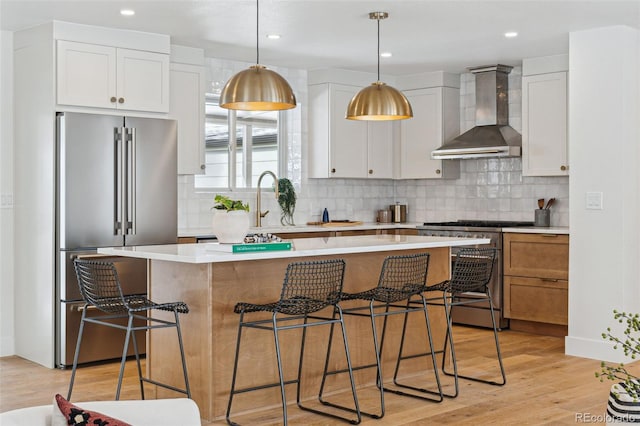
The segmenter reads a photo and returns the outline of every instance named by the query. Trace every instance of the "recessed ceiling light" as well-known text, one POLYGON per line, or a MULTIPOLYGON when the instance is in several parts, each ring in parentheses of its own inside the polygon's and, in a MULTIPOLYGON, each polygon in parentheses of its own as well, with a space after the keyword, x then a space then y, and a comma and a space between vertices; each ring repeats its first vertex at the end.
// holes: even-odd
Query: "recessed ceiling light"
POLYGON ((131 16, 135 15, 135 11, 131 9, 123 9, 119 11, 122 16, 131 16))
POLYGON ((509 31, 511 32, 505 32, 504 35, 507 38, 513 38, 518 36, 518 33, 514 31, 509 31))
POLYGON ((392 57, 392 53, 390 52, 384 52, 380 53, 380 56, 384 58, 387 58, 392 57))
POLYGON ((268 34, 267 37, 269 39, 279 39, 282 37, 278 34, 268 34))

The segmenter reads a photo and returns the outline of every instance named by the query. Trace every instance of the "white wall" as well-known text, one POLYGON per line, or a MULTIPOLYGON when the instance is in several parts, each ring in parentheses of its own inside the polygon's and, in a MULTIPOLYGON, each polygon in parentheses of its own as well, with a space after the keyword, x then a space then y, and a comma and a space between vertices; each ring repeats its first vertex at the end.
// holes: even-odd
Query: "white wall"
POLYGON ((0 295, 0 357, 15 354, 14 312, 13 235, 13 112, 13 33, 6 31, 0 31, 0 193, 2 197, 2 204, 0 208, 0 295))
POLYGON ((612 309, 640 312, 640 125, 640 32, 632 28, 617 26, 570 33, 569 126, 571 167, 570 184, 570 210, 571 232, 570 246, 569 335, 566 339, 566 354, 613 361, 622 361, 622 350, 614 351, 611 344, 604 341, 600 335, 610 326, 620 334, 621 326, 612 320, 612 309), (600 211, 586 209, 585 200, 587 192, 599 192, 603 194, 603 207, 600 211))
POLYGON ((54 309, 55 245, 54 241, 55 207, 55 162, 54 69, 54 49, 52 23, 14 33, 14 149, 14 265, 15 329, 15 354, 48 367, 54 367, 54 309))

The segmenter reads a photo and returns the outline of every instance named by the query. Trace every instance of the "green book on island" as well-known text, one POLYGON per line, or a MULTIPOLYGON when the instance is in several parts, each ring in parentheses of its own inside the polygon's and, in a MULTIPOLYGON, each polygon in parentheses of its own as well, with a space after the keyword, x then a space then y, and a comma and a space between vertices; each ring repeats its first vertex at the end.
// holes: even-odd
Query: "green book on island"
POLYGON ((291 242, 271 242, 269 243, 258 243, 236 244, 232 245, 232 253, 258 252, 261 251, 278 251, 291 250, 292 246, 291 242))

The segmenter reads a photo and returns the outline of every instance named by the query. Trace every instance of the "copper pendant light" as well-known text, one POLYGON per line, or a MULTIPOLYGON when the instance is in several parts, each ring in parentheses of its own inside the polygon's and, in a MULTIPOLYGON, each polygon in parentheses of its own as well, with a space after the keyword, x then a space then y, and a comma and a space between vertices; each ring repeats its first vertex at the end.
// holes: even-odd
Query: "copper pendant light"
POLYGON ((296 98, 288 82, 279 74, 259 64, 259 33, 258 29, 259 17, 258 0, 256 0, 256 64, 234 75, 225 85, 220 95, 219 105, 223 108, 237 110, 262 111, 285 110, 294 108, 296 104, 296 98))
POLYGON ((378 66, 377 81, 359 91, 351 100, 348 106, 346 114, 346 118, 352 120, 370 120, 374 121, 395 120, 407 119, 413 117, 412 107, 406 97, 398 90, 380 81, 380 20, 388 17, 388 12, 371 12, 368 18, 377 20, 378 26, 378 66))

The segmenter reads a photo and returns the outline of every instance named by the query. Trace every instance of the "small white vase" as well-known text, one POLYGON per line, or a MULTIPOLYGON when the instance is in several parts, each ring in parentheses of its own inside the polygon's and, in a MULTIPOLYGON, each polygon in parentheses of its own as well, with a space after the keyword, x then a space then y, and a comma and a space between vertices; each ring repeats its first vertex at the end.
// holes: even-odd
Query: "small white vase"
POLYGON ((231 244, 243 243, 250 226, 250 221, 248 212, 241 210, 228 211, 224 210, 215 210, 212 221, 212 230, 217 239, 220 243, 231 244))

